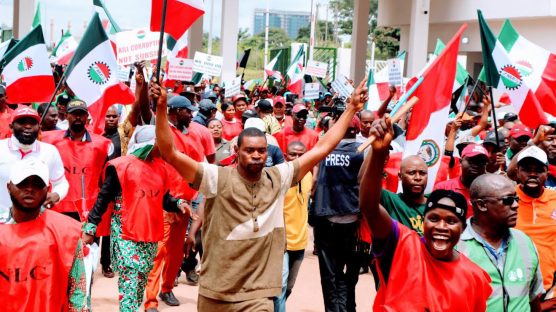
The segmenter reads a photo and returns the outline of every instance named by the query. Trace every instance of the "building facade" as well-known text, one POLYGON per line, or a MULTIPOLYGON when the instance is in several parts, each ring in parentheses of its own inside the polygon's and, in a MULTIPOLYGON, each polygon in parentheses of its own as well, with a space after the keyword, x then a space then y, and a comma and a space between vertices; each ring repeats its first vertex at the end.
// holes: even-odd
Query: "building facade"
MULTIPOLYGON (((269 28, 281 28, 287 33, 289 38, 294 39, 297 37, 300 28, 309 26, 310 22, 310 12, 287 11, 271 10, 269 12, 269 28)), ((266 9, 255 9, 254 14, 253 34, 257 34, 265 31, 266 21, 266 9)))

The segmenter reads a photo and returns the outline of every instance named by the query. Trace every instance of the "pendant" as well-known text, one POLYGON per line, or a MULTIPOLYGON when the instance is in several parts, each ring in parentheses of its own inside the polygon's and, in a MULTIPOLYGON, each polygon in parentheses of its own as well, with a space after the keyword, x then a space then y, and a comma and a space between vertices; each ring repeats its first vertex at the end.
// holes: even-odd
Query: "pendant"
POLYGON ((256 217, 255 219, 254 217, 253 222, 253 226, 254 226, 253 230, 254 232, 258 232, 260 228, 259 229, 259 225, 256 217))

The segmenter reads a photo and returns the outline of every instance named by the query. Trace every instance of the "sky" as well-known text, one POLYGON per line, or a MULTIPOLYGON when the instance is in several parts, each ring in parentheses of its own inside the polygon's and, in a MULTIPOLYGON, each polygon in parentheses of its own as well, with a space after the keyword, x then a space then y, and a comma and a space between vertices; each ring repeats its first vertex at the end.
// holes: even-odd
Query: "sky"
MULTIPOLYGON (((57 41, 61 35, 61 29, 67 29, 67 24, 71 22, 71 32, 79 38, 93 13, 92 0, 41 0, 42 21, 46 42, 57 41), (55 22, 53 36, 51 37, 50 25, 53 18, 55 22)), ((148 27, 150 19, 151 1, 147 0, 103 0, 113 17, 122 29, 131 29, 143 27, 148 27)), ((266 8, 266 1, 260 0, 239 0, 239 13, 238 20, 240 28, 253 28, 253 16, 255 8, 266 8)), ((219 37, 222 9, 222 0, 205 0, 204 32, 208 32, 211 9, 211 1, 214 1, 213 34, 219 37)), ((270 9, 301 11, 311 12, 311 0, 268 0, 270 9)), ((0 24, 11 26, 13 18, 13 0, 0 0, 0 24)), ((326 4, 330 0, 314 0, 315 4, 326 4)), ((324 9, 321 8, 320 16, 324 18, 324 9)), ((32 16, 35 12, 29 12, 32 16)))

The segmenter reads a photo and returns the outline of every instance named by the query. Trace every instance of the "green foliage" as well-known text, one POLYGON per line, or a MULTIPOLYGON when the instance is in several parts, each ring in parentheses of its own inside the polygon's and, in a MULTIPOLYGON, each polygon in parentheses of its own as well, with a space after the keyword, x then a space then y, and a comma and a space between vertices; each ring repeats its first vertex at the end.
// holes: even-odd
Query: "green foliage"
MULTIPOLYGON (((317 25, 315 37, 317 46, 336 46, 334 42, 334 24, 329 21, 329 22, 318 20, 317 25)), ((302 43, 309 43, 310 39, 310 25, 299 29, 298 35, 295 41, 302 43)))

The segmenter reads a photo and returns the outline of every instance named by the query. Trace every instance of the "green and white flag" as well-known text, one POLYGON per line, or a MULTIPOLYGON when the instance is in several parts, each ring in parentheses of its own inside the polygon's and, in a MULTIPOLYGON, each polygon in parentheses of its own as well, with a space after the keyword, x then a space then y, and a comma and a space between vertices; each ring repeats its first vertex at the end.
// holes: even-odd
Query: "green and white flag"
MULTIPOLYGON (((508 44, 516 41, 513 35, 514 39, 508 38, 497 39, 492 32, 479 9, 478 14, 483 54, 484 78, 486 84, 508 94, 521 122, 525 125, 531 128, 536 128, 540 125, 548 123, 547 119, 540 103, 535 94, 537 85, 529 85, 530 81, 523 78, 531 73, 526 73, 522 66, 513 61, 507 51, 508 44)), ((505 32, 501 37, 506 37, 509 33, 505 32)))
POLYGON ((41 23, 41 13, 40 11, 41 7, 41 3, 39 2, 38 1, 32 25, 33 28, 40 25, 41 23))
POLYGON ((35 28, 21 40, 5 53, 4 58, 5 66, 2 73, 6 86, 8 102, 12 104, 38 102, 49 102, 55 90, 54 80, 43 35, 42 27, 40 25, 35 28))
POLYGON ((63 65, 67 65, 70 61, 73 56, 78 44, 74 37, 71 34, 69 30, 63 33, 63 35, 58 43, 53 50, 51 54, 51 60, 58 64, 63 65))
POLYGON ((84 34, 80 44, 75 51, 74 55, 66 70, 66 82, 73 91, 77 97, 81 99, 87 103, 89 112, 93 119, 93 131, 100 132, 104 123, 104 116, 107 109, 114 104, 129 104, 134 102, 134 96, 130 89, 118 79, 118 68, 116 59, 111 44, 99 18, 98 13, 95 13, 84 34))

